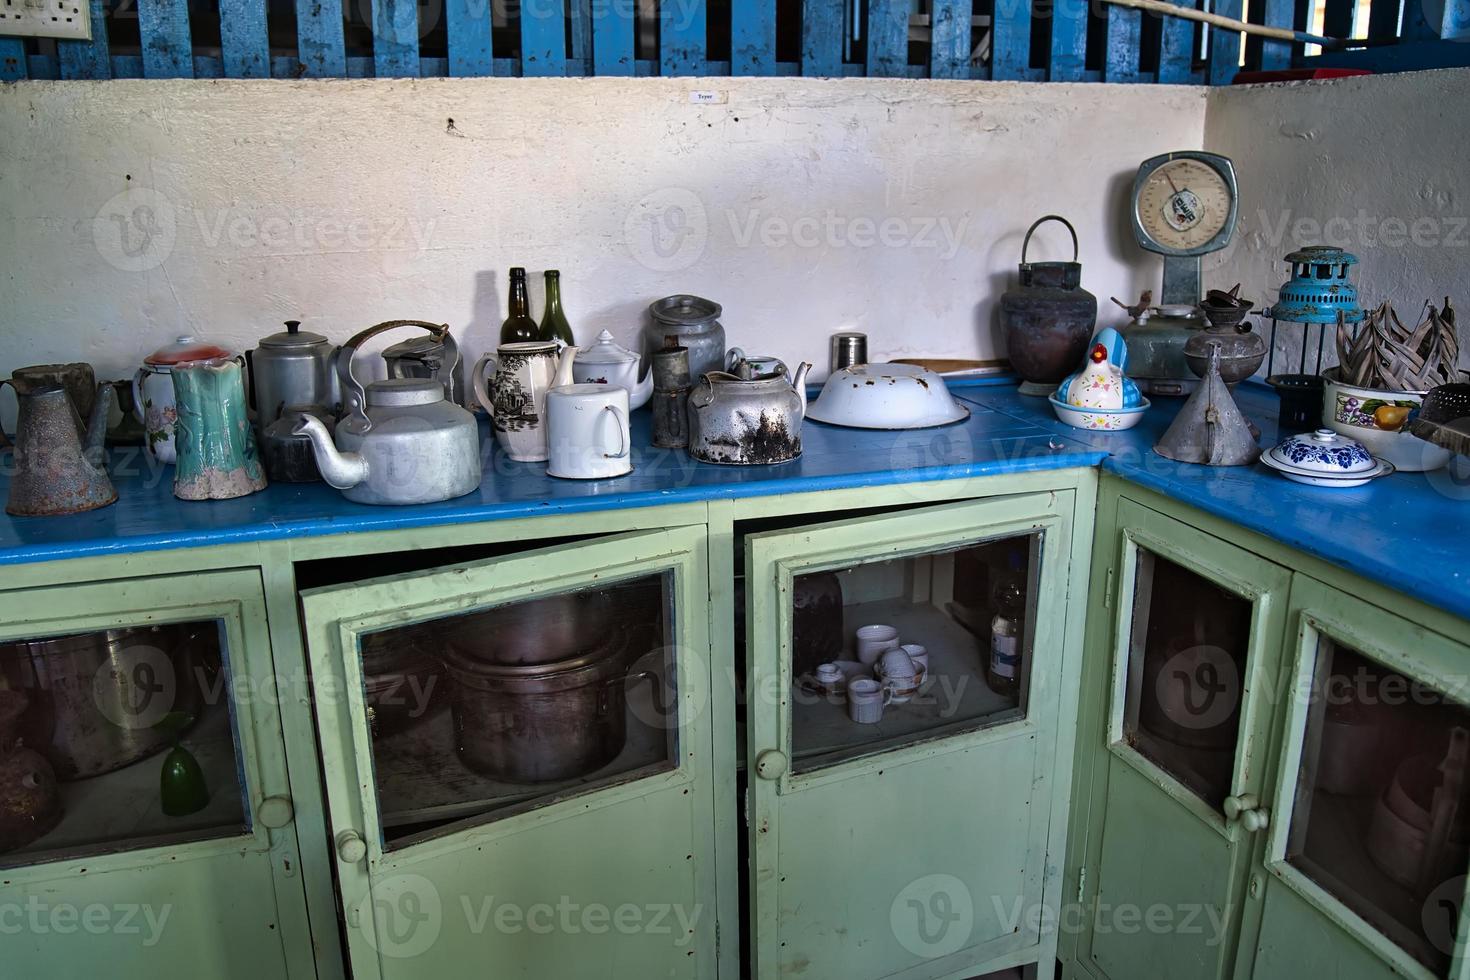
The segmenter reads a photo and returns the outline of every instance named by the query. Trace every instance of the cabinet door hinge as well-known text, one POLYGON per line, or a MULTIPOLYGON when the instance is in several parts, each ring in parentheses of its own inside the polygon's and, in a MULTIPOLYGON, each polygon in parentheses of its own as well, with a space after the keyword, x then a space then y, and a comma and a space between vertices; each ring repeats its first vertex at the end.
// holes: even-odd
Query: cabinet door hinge
POLYGON ((1106 572, 1104 602, 1104 608, 1111 609, 1113 604, 1114 584, 1114 570, 1110 567, 1106 572))
POLYGON ((1079 871, 1076 901, 1079 905, 1083 903, 1084 899, 1086 877, 1087 869, 1083 866, 1079 871))

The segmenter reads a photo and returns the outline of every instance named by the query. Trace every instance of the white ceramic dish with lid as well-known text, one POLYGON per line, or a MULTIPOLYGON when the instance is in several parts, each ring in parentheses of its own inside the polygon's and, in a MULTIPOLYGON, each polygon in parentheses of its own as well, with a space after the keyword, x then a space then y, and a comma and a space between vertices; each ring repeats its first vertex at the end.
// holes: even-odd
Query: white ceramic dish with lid
POLYGON ((1375 478, 1394 472, 1394 464, 1373 456, 1361 443, 1324 428, 1314 432, 1291 436, 1262 455, 1262 462, 1291 480, 1308 485, 1337 487, 1342 488, 1360 486, 1375 478))
POLYGON ((925 428, 956 423, 969 418, 969 409, 952 397, 941 375, 915 365, 892 363, 870 363, 837 370, 828 378, 818 398, 807 410, 806 418, 820 422, 852 428, 893 430, 925 428))

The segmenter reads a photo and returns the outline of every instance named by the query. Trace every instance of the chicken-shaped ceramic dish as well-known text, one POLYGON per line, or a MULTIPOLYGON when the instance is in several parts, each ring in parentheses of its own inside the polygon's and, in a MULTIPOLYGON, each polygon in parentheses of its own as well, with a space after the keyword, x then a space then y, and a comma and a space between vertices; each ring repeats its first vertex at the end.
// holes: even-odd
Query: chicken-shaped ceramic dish
POLYGON ((1126 376, 1127 348, 1122 336, 1114 328, 1106 328, 1097 334, 1089 351, 1088 360, 1081 371, 1065 379, 1050 400, 1059 418, 1074 427, 1095 430, 1118 430, 1130 428, 1138 422, 1151 404, 1142 395, 1136 383, 1126 376))

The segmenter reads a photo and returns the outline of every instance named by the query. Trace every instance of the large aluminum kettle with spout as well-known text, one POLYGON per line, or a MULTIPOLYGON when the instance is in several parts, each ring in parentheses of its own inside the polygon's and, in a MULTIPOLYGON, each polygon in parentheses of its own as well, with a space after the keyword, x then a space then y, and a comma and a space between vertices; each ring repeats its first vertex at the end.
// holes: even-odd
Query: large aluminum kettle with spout
POLYGON ((358 348, 375 335, 406 324, 392 320, 364 330, 344 344, 338 356, 337 367, 347 413, 337 425, 334 438, 320 419, 304 412, 293 431, 310 438, 318 468, 327 484, 342 490, 346 499, 366 504, 410 504, 436 502, 461 496, 478 489, 482 473, 477 422, 471 413, 446 399, 444 386, 437 380, 422 378, 395 378, 373 382, 364 387, 352 372, 352 358, 358 348))

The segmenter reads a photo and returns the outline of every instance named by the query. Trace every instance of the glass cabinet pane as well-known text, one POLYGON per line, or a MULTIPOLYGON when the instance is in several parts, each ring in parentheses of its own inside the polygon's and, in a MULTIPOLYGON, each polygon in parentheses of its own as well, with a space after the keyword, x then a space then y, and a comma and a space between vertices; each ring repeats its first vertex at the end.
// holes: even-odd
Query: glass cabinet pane
POLYGON ((229 675, 222 622, 209 621, 121 628, 0 643, 0 867, 246 833, 250 830, 229 697, 229 675))
POLYGON ((671 573, 661 573, 363 634, 359 641, 379 811, 387 849, 406 846, 468 819, 505 816, 676 766, 677 719, 671 573))
POLYGON ((1249 601, 1171 560, 1140 548, 1133 596, 1123 734, 1129 745, 1217 809, 1229 795, 1240 719, 1242 684, 1247 675, 1252 606, 1249 601))
POLYGON ((885 559, 799 575, 793 578, 791 656, 791 732, 793 771, 808 771, 914 742, 1024 718, 1042 536, 1038 533, 899 558, 885 559))
POLYGON ((1470 780, 1470 709, 1345 646, 1323 638, 1312 688, 1287 848, 1287 860, 1425 965, 1444 973, 1453 950, 1454 930, 1470 855, 1470 780))

